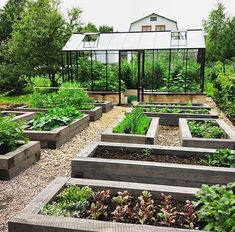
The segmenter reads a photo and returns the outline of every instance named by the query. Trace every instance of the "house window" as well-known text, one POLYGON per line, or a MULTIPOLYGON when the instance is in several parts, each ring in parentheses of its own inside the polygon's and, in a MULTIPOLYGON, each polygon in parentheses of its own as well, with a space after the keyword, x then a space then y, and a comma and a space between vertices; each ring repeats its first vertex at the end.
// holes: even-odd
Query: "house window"
POLYGON ((156 25, 155 30, 158 31, 165 31, 165 25, 156 25))
POLYGON ((152 26, 150 25, 144 25, 146 26, 142 26, 142 30, 143 32, 147 31, 151 31, 152 30, 152 26))
POLYGON ((157 17, 156 16, 152 16, 151 18, 150 16, 150 21, 157 21, 157 17))

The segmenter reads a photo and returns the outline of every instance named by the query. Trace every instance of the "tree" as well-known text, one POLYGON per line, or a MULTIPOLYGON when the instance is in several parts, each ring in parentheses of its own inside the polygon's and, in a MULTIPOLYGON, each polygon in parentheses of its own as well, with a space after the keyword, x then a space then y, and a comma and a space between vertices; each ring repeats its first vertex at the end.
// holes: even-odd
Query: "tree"
POLYGON ((59 2, 56 0, 38 0, 28 2, 22 15, 22 20, 16 21, 13 25, 12 39, 9 44, 9 55, 11 60, 20 67, 23 73, 28 76, 43 75, 47 75, 51 82, 52 86, 57 86, 57 82, 56 73, 60 72, 61 54, 61 50, 64 45, 70 36, 70 32, 64 19, 59 11, 59 2))
POLYGON ((80 32, 82 29, 83 22, 82 24, 81 20, 81 16, 82 10, 79 8, 75 7, 71 9, 68 12, 68 21, 69 27, 72 33, 80 32))
POLYGON ((3 8, 4 9, 0 9, 0 42, 5 41, 9 39, 12 32, 12 26, 14 22, 21 19, 21 15, 26 2, 26 0, 8 0, 8 1, 6 4, 3 8))
POLYGON ((89 22, 82 30, 82 32, 85 32, 83 33, 88 32, 98 32, 98 29, 97 28, 93 23, 89 22))
POLYGON ((111 26, 101 25, 103 26, 99 26, 99 32, 102 32, 100 33, 105 32, 113 32, 113 27, 111 26))
POLYGON ((225 8, 221 2, 219 2, 216 7, 215 9, 214 9, 210 12, 208 20, 207 20, 203 22, 204 28, 204 29, 207 33, 206 39, 207 51, 207 60, 210 61, 216 61, 221 60, 221 49, 223 45, 221 39, 221 34, 222 34, 227 21, 225 13, 225 8))

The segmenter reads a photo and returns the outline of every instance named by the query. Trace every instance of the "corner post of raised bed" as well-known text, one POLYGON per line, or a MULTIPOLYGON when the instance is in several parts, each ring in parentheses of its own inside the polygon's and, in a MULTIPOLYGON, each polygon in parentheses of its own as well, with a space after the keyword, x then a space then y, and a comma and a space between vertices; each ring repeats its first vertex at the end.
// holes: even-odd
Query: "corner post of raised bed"
POLYGON ((121 52, 119 49, 118 54, 118 62, 119 60, 118 65, 118 71, 119 85, 119 105, 121 105, 121 52))

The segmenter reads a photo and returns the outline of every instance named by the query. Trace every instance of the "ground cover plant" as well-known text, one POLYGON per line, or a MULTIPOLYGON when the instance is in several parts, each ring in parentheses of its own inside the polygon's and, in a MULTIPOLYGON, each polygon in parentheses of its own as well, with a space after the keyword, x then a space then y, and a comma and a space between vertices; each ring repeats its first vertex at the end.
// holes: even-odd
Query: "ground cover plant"
POLYGON ((13 118, 13 116, 3 117, 0 116, 0 154, 4 154, 8 152, 13 151, 19 146, 20 142, 26 143, 29 140, 24 136, 23 131, 23 127, 22 123, 16 122, 12 120, 13 118))
POLYGON ((106 189, 98 191, 94 191, 89 187, 69 186, 63 190, 59 195, 58 193, 56 200, 48 204, 42 209, 41 213, 45 215, 63 216, 80 218, 84 218, 96 220, 113 221, 118 222, 139 224, 158 225, 169 227, 189 228, 193 229, 198 227, 196 212, 191 201, 182 202, 174 200, 170 195, 168 196, 162 194, 161 198, 153 197, 151 193, 147 191, 143 191, 141 195, 136 197, 128 193, 128 191, 118 192, 115 194, 111 194, 110 190, 106 189))
POLYGON ((210 138, 214 139, 219 138, 226 138, 227 136, 225 132, 221 129, 216 121, 209 120, 207 121, 196 121, 190 120, 188 123, 191 133, 193 137, 204 138, 210 138))
POLYGON ((177 108, 162 108, 160 109, 155 107, 151 107, 149 108, 145 108, 145 111, 148 112, 165 113, 173 113, 190 114, 209 114, 209 110, 205 109, 194 109, 196 110, 188 109, 182 109, 175 107, 177 108))
POLYGON ((123 121, 116 126, 113 130, 114 133, 118 133, 135 134, 145 135, 146 134, 149 127, 150 123, 151 120, 146 116, 144 114, 142 109, 140 108, 136 108, 131 112, 133 113, 127 113, 123 121))
POLYGON ((27 123, 28 128, 27 129, 31 130, 46 131, 50 131, 57 128, 61 126, 65 126, 70 124, 75 120, 80 118, 84 115, 79 111, 77 110, 73 107, 67 107, 65 108, 57 108, 51 109, 46 113, 37 113, 36 117, 32 120, 27 123))

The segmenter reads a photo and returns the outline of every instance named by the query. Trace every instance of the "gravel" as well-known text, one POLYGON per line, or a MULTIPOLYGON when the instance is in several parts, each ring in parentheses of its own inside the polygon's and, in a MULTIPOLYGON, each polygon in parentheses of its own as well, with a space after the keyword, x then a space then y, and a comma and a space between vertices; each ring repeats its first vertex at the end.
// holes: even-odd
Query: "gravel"
POLYGON ((101 134, 106 128, 111 126, 127 109, 123 107, 115 107, 113 110, 103 115, 101 119, 95 122, 91 122, 89 127, 83 131, 71 140, 56 150, 42 150, 41 160, 16 177, 9 181, 0 181, 0 232, 7 232, 7 224, 8 220, 20 211, 41 191, 55 178, 58 176, 70 176, 70 169, 71 159, 82 149, 91 142, 96 141, 100 141, 101 134))
POLYGON ((179 127, 169 126, 160 126, 159 135, 157 141, 157 145, 168 146, 181 146, 180 140, 179 137, 179 127))

